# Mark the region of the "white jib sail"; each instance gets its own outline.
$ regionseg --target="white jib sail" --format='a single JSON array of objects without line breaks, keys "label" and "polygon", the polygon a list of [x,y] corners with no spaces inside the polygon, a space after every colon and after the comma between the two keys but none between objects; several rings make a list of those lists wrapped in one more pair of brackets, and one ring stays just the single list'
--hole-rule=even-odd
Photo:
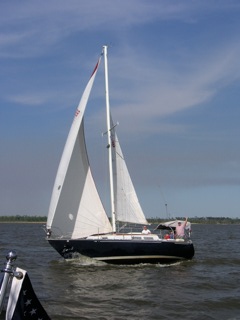
[{"label": "white jib sail", "polygon": [[123,155],[117,135],[115,131],[115,127],[112,120],[111,121],[112,156],[113,162],[113,176],[114,184],[115,202],[116,218],[118,221],[134,223],[143,224],[148,224],[140,204],[133,184]]},{"label": "white jib sail", "polygon": [[97,191],[91,172],[86,149],[84,133],[83,117],[86,106],[94,81],[101,60],[101,56],[86,87],[83,94],[77,109],[75,115],[64,149],[58,170],[52,194],[49,210],[47,224],[47,228],[51,229],[53,236],[62,236],[72,238],[78,238],[85,237],[92,234],[111,232],[112,228]]}]

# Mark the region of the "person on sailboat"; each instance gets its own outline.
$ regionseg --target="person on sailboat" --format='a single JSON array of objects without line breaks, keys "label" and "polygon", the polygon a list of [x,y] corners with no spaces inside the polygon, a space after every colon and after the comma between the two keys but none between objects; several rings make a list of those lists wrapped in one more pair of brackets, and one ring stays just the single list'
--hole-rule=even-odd
[{"label": "person on sailboat", "polygon": [[170,239],[170,234],[168,233],[167,232],[164,236],[165,241],[166,240]]},{"label": "person on sailboat", "polygon": [[151,234],[151,231],[146,227],[148,226],[143,226],[143,228],[142,233],[145,234]]},{"label": "person on sailboat", "polygon": [[188,218],[186,216],[185,222],[183,223],[180,221],[178,221],[178,225],[176,227],[176,238],[181,239],[183,239],[185,235],[185,226],[186,228]]}]

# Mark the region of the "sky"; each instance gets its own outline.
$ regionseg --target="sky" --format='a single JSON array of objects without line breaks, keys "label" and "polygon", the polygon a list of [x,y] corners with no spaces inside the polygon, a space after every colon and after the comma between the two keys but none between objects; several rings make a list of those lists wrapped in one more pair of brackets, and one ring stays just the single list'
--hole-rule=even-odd
[{"label": "sky", "polygon": [[[240,125],[240,2],[236,0],[171,0],[82,0],[18,1],[14,0],[0,2],[0,193],[0,215],[47,215],[54,181],[63,148],[79,101],[104,45],[108,45],[110,104],[114,120],[119,123],[117,132],[140,202],[147,217],[223,217],[240,218]],[[108,207],[108,180],[107,171],[102,163],[106,156],[106,141],[102,134],[106,129],[103,74],[104,65],[102,60],[94,85],[88,107],[85,121],[87,142],[90,147],[89,156],[104,205]]]}]

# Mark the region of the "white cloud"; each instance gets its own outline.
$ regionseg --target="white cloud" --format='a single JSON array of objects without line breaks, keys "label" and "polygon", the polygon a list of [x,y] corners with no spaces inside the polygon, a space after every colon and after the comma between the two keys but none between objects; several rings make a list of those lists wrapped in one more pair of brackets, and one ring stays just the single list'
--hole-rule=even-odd
[{"label": "white cloud", "polygon": [[5,99],[11,102],[13,102],[19,105],[30,106],[36,106],[41,105],[43,104],[45,100],[41,96],[37,95],[32,95],[32,94],[30,95],[13,95]]},{"label": "white cloud", "polygon": [[[213,4],[209,4],[209,1],[202,1],[199,4],[194,1],[183,2],[175,1],[152,1],[148,2],[139,0],[117,0],[113,1],[109,0],[104,0],[100,1],[96,0],[87,1],[72,0],[68,1],[60,0],[53,0],[49,2],[44,2],[15,1],[0,3],[1,17],[0,25],[1,29],[0,43],[2,57],[23,57],[36,56],[47,50],[66,37],[76,33],[85,33],[89,31],[97,31],[101,30],[110,32],[114,30],[119,32],[119,28],[123,29],[163,20],[181,20],[190,23],[199,15],[203,14],[206,10],[210,12],[215,10],[220,11],[226,10],[235,6],[239,8],[237,3],[226,4],[224,1],[218,1],[218,8]],[[81,43],[81,36],[79,40]]]},{"label": "white cloud", "polygon": [[[144,53],[135,52],[127,48],[114,58],[115,52],[109,52],[112,54],[109,68],[110,76],[110,91],[112,98],[113,111],[117,120],[126,124],[123,131],[152,132],[169,130],[169,126],[154,126],[154,120],[162,118],[184,110],[188,108],[192,108],[209,101],[225,87],[240,79],[240,70],[239,57],[240,49],[238,45],[230,41],[226,46],[220,45],[214,50],[210,47],[204,56],[196,56],[189,59],[179,61],[179,68],[173,68],[170,61],[165,60],[149,61],[146,50]],[[134,127],[129,124],[134,118]],[[175,130],[177,126],[171,127]],[[181,131],[182,127],[178,126]]]}]

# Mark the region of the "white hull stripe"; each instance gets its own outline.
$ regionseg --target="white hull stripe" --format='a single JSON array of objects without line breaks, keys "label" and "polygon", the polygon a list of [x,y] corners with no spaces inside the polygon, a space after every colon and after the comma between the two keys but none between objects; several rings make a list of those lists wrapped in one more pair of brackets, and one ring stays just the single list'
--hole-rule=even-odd
[{"label": "white hull stripe", "polygon": [[139,256],[120,256],[104,257],[98,258],[100,257],[92,258],[100,261],[105,260],[105,261],[109,260],[129,260],[146,259],[170,259],[185,260],[185,258],[174,256],[157,255],[153,255],[147,256],[149,255],[142,256],[143,255]]}]

